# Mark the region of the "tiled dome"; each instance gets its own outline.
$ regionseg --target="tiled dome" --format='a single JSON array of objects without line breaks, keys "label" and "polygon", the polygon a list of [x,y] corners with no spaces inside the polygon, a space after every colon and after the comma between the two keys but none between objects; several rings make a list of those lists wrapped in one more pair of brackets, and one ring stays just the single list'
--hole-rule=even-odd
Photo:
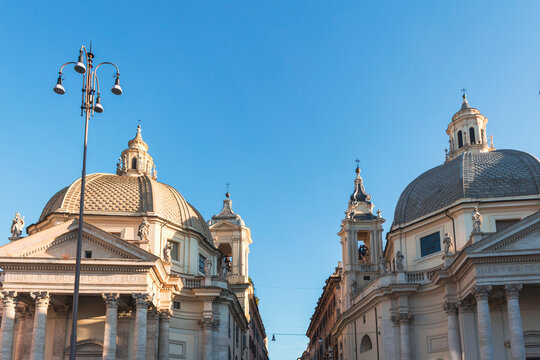
[{"label": "tiled dome", "polygon": [[402,193],[396,206],[392,228],[412,221],[446,207],[460,200],[514,197],[540,194],[540,161],[532,155],[524,152],[513,150],[499,150],[487,152],[465,152],[448,162],[425,172],[410,183]]},{"label": "tiled dome", "polygon": [[[181,227],[197,232],[211,242],[211,237],[208,226],[200,213],[190,204],[186,201],[180,193],[171,186],[158,182],[147,175],[139,176],[122,176],[98,173],[86,176],[85,201],[85,214],[98,215],[145,216],[159,216]],[[50,214],[59,213],[78,215],[79,211],[81,178],[79,178],[69,186],[59,191],[49,200],[40,217],[40,221],[46,219]]]}]

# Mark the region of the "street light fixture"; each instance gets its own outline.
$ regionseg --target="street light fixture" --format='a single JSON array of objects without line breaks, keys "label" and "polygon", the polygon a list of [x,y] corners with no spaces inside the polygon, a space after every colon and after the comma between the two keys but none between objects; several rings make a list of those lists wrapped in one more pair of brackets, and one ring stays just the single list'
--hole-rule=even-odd
[{"label": "street light fixture", "polygon": [[[104,110],[101,104],[101,98],[99,88],[99,81],[97,75],[97,71],[100,66],[107,64],[116,67],[116,80],[112,92],[116,95],[122,95],[122,90],[119,83],[119,70],[117,66],[110,62],[103,62],[99,64],[94,68],[93,63],[94,54],[91,51],[91,45],[89,51],[82,45],[77,62],[68,62],[62,65],[59,71],[59,75],[56,86],[53,89],[55,93],[62,95],[66,92],[62,82],[62,71],[65,66],[69,64],[75,64],[74,69],[77,72],[84,75],[83,82],[81,110],[81,116],[85,115],[84,147],[83,154],[83,160],[81,182],[80,203],[78,229],[78,234],[76,254],[75,276],[72,312],[72,325],[70,343],[70,351],[69,360],[75,360],[75,356],[77,335],[77,324],[79,295],[81,264],[82,240],[82,229],[84,210],[84,200],[86,173],[86,161],[89,118],[95,113],[102,113]],[[97,91],[97,98],[93,97]]]}]

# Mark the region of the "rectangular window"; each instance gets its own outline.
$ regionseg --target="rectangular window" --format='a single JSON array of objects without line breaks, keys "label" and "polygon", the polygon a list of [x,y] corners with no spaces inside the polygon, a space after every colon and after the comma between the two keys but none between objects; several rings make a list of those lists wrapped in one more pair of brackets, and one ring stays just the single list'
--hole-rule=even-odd
[{"label": "rectangular window", "polygon": [[497,220],[495,221],[496,229],[497,232],[501,231],[511,226],[521,220],[517,219],[505,219],[503,220]]},{"label": "rectangular window", "polygon": [[180,310],[181,306],[181,303],[178,301],[173,301],[173,308],[177,310]]},{"label": "rectangular window", "polygon": [[169,241],[169,242],[171,245],[171,259],[175,261],[179,261],[179,243],[178,243],[174,241]]},{"label": "rectangular window", "polygon": [[92,251],[85,251],[85,258],[90,259],[88,258],[92,258]]},{"label": "rectangular window", "polygon": [[435,233],[431,234],[424,237],[420,238],[421,252],[421,256],[423,257],[433,253],[435,253],[441,250],[440,235],[439,231]]},{"label": "rectangular window", "polygon": [[204,273],[204,265],[206,258],[206,257],[201,254],[199,254],[199,272]]}]

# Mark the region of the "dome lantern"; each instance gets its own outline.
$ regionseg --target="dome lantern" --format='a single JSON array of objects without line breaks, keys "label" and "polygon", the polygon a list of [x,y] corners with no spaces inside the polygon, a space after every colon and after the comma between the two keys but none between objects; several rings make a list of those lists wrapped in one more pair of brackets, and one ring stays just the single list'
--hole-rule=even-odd
[{"label": "dome lantern", "polygon": [[137,127],[136,137],[128,142],[128,148],[123,151],[120,158],[120,165],[117,170],[118,175],[135,176],[147,175],[155,179],[157,178],[157,173],[153,159],[148,152],[148,146],[142,138],[140,123]]},{"label": "dome lantern", "polygon": [[475,152],[488,152],[495,149],[488,145],[486,130],[488,119],[480,113],[478,109],[471,107],[463,88],[464,93],[462,97],[462,104],[460,110],[454,114],[446,132],[449,136],[449,148],[445,157],[446,162],[451,160],[466,151]]}]

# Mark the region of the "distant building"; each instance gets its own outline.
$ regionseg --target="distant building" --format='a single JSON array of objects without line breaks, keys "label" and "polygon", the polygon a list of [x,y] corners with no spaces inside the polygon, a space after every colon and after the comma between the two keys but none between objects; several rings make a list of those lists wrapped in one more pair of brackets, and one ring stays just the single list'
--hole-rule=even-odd
[{"label": "distant building", "polygon": [[[328,309],[330,293],[325,287],[307,333],[311,340],[301,359],[337,359],[341,360],[378,359],[483,359],[540,359],[540,161],[532,155],[514,150],[497,150],[488,141],[486,133],[487,118],[470,105],[464,95],[462,106],[448,126],[449,146],[444,164],[427,171],[418,177],[403,191],[395,209],[394,219],[383,251],[382,244],[382,225],[384,221],[380,212],[374,213],[370,195],[366,192],[358,167],[354,190],[340,232],[343,265],[335,309]],[[326,339],[328,324],[318,319],[327,312],[338,315]]]},{"label": "distant building", "polygon": [[[247,279],[249,245],[252,241],[248,227],[224,219],[212,220],[210,227],[196,209],[174,188],[158,181],[153,159],[138,127],[136,135],[118,161],[116,174],[90,174],[86,178],[85,212],[82,243],[82,267],[76,348],[77,358],[92,359],[230,359],[250,359],[249,341],[253,326],[260,336],[266,337],[257,307],[252,307],[248,301],[254,289]],[[72,311],[72,303],[81,178],[54,195],[45,206],[38,222],[27,227],[28,237],[14,237],[10,243],[0,248],[2,311],[0,334],[2,359],[64,359],[69,352]],[[225,233],[241,233],[241,251],[229,272],[219,246],[225,243]],[[258,337],[257,344],[265,349],[260,352],[266,353],[265,338]],[[228,242],[235,248],[237,237]]]}]

